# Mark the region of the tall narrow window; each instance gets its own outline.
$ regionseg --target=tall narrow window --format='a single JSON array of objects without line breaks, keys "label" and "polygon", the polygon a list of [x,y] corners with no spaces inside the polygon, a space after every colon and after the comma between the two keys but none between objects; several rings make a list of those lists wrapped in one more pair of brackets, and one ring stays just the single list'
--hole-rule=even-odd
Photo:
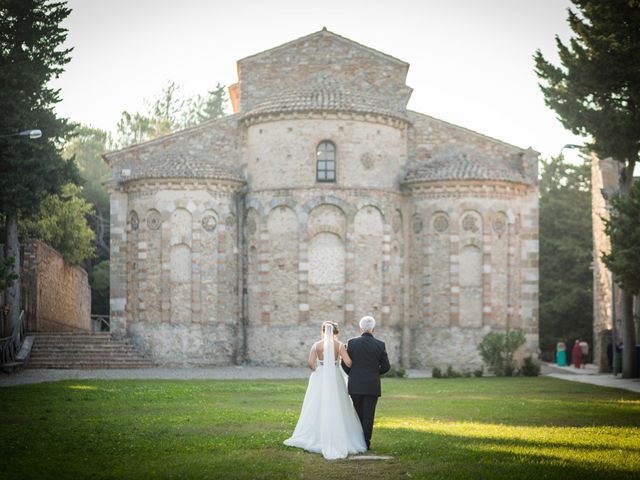
[{"label": "tall narrow window", "polygon": [[316,153],[317,153],[317,170],[316,177],[318,182],[336,182],[336,152],[335,145],[329,141],[323,141],[318,145]]}]

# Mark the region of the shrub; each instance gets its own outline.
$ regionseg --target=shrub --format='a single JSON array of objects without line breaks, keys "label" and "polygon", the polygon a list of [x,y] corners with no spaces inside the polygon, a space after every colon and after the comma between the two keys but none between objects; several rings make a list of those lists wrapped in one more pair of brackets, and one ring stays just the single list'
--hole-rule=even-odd
[{"label": "shrub", "polygon": [[435,366],[432,370],[432,377],[435,378],[442,378],[442,372],[440,368],[436,367]]},{"label": "shrub", "polygon": [[478,369],[477,369],[473,372],[474,376],[479,378],[483,376],[484,372],[484,368],[482,366]]},{"label": "shrub", "polygon": [[524,359],[521,371],[522,375],[527,376],[539,376],[541,368],[539,362],[535,360],[530,356],[528,356]]},{"label": "shrub", "polygon": [[515,371],[515,366],[513,358],[513,353],[526,341],[523,332],[519,330],[512,330],[504,333],[500,332],[489,332],[482,340],[478,346],[478,349],[489,370],[497,376],[512,376]]},{"label": "shrub", "polygon": [[447,370],[445,376],[447,378],[458,378],[462,376],[462,373],[455,370],[453,368],[451,365],[448,365]]},{"label": "shrub", "polygon": [[404,378],[406,375],[406,371],[404,368],[400,367],[395,368],[397,367],[392,366],[389,371],[384,374],[384,377],[391,378]]}]

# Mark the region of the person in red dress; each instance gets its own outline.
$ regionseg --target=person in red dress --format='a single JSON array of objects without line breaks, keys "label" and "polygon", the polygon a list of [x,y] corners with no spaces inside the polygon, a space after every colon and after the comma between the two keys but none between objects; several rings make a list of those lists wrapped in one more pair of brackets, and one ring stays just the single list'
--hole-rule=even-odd
[{"label": "person in red dress", "polygon": [[575,368],[580,368],[582,351],[580,346],[580,342],[579,339],[576,339],[572,350],[572,360]]}]

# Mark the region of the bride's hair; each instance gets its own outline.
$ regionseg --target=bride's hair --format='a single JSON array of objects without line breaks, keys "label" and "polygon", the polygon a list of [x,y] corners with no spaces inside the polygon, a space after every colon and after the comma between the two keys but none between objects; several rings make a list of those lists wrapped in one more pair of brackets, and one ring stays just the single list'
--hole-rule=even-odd
[{"label": "bride's hair", "polygon": [[326,321],[322,323],[322,332],[324,335],[325,329],[325,325],[327,324],[331,324],[333,327],[333,334],[336,335],[339,333],[338,324],[335,322],[330,321]]}]

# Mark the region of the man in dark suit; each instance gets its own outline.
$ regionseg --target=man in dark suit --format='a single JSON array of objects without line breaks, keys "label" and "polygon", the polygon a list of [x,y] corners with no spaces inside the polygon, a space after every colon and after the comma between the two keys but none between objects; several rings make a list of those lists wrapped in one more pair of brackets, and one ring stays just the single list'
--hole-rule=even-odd
[{"label": "man in dark suit", "polygon": [[384,342],[373,337],[375,326],[375,319],[370,316],[364,316],[359,323],[361,336],[350,339],[347,344],[347,351],[352,360],[352,365],[349,369],[343,362],[342,367],[349,376],[348,383],[348,391],[362,426],[367,446],[369,449],[372,434],[376,404],[381,394],[380,375],[386,373],[390,368],[388,357]]}]

